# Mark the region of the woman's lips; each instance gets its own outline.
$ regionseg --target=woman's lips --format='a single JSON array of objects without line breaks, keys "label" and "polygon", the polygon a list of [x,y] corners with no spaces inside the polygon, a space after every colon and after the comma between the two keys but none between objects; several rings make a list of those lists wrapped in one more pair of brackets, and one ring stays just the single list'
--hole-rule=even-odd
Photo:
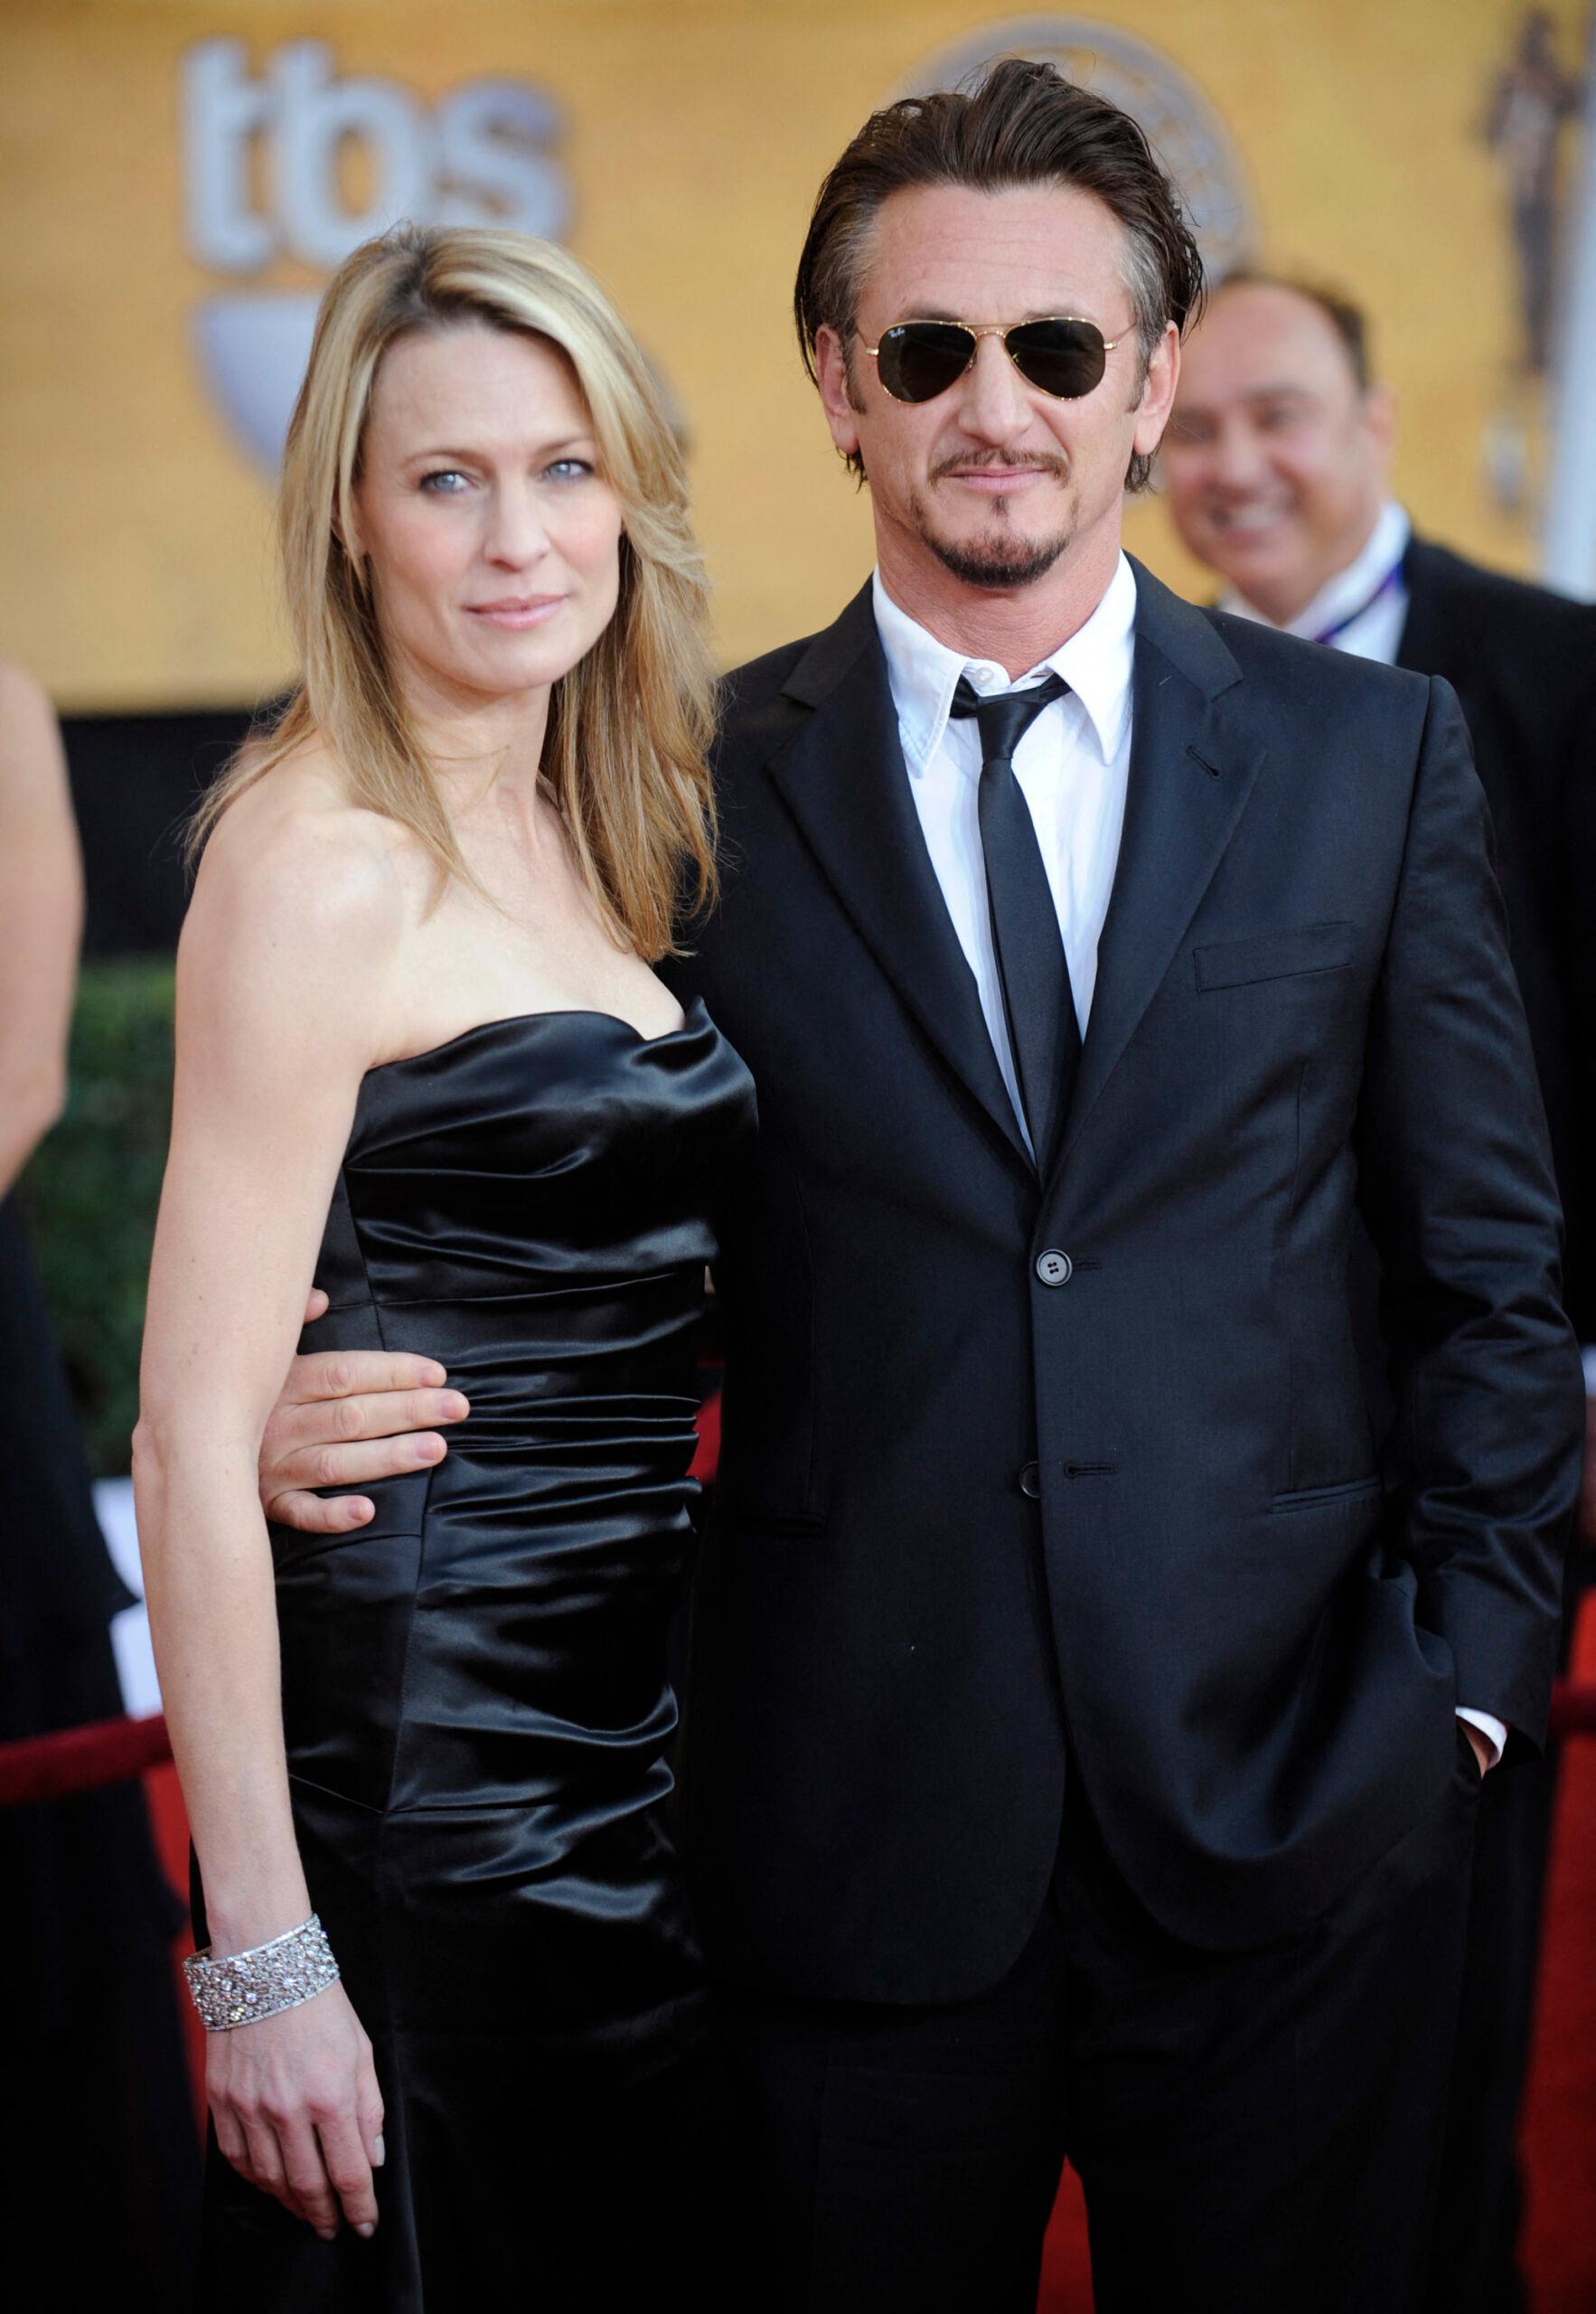
[{"label": "woman's lips", "polygon": [[509,631],[521,631],[541,625],[563,606],[566,597],[558,597],[503,598],[492,603],[467,607],[470,615],[484,622]]}]

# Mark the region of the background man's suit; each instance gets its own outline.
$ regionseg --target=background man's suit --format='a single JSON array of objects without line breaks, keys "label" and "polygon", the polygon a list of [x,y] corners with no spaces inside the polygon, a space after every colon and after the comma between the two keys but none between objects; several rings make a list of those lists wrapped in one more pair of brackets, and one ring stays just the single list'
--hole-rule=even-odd
[{"label": "background man's suit", "polygon": [[[736,677],[719,758],[728,888],[677,982],[702,992],[758,1081],[762,1143],[721,1264],[728,1364],[719,1501],[699,1581],[686,1787],[690,1858],[710,1963],[727,1982],[829,2002],[937,2005],[980,1994],[1020,1961],[1048,1898],[1071,1783],[1100,1833],[1106,1861],[1150,1924],[1189,1951],[1235,1952],[1301,1932],[1412,1836],[1458,1773],[1457,1699],[1495,1714],[1533,1743],[1544,1733],[1582,1405],[1577,1358],[1558,1303],[1555,1190],[1461,722],[1450,691],[1193,610],[1140,572],[1130,802],[1091,1020],[1063,1153],[1047,1182],[1034,1175],[912,814],[868,589],[831,628]],[[1384,1255],[1399,1425],[1378,1464],[1347,1304],[1347,1253],[1359,1208]]]},{"label": "background man's suit", "polygon": [[1596,1342],[1596,610],[1471,563],[1443,547],[1414,536],[1402,564],[1409,600],[1397,663],[1406,669],[1447,679],[1458,694],[1491,815],[1514,962],[1534,1046],[1565,1215],[1564,1304],[1582,1341]]},{"label": "background man's suit", "polygon": [[[1582,1341],[1596,1341],[1596,610],[1474,565],[1444,548],[1413,537],[1403,560],[1408,607],[1399,650],[1400,665],[1448,679],[1459,693],[1491,814],[1515,967],[1524,998],[1566,1218],[1564,1301]],[[1551,1764],[1492,1780],[1481,1800],[1474,1910],[1431,2307],[1499,2314],[1524,2302],[1515,2259],[1518,2211],[1514,2145],[1529,2038],[1554,1783]],[[1586,1553],[1570,1557],[1571,1594]]]}]

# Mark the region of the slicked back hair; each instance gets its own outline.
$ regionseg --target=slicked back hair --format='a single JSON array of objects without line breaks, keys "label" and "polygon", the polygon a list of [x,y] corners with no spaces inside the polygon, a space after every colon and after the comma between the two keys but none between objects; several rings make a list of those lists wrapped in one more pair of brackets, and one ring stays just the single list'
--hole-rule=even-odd
[{"label": "slicked back hair", "polygon": [[[903,99],[872,115],[829,173],[817,196],[794,286],[794,315],[803,357],[812,380],[819,330],[830,325],[841,340],[849,367],[872,227],[883,202],[898,191],[946,184],[994,193],[1037,185],[1065,185],[1097,196],[1122,225],[1126,239],[1125,278],[1141,351],[1142,374],[1169,321],[1183,333],[1201,309],[1203,264],[1178,192],[1131,115],[1067,79],[1049,64],[1007,57],[990,68],[975,88]],[[1141,490],[1151,472],[1150,456],[1131,457],[1125,487]],[[862,477],[857,452],[847,462]]]}]

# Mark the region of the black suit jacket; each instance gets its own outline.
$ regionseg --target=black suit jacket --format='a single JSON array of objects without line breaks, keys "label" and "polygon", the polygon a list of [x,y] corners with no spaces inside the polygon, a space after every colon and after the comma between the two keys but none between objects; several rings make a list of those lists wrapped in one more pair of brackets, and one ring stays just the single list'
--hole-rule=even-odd
[{"label": "black suit jacket", "polygon": [[1507,907],[1510,946],[1527,1014],[1567,1222],[1564,1276],[1566,1307],[1582,1340],[1596,1340],[1596,609],[1476,566],[1444,548],[1414,537],[1403,566],[1411,601],[1398,658],[1402,666],[1446,678],[1459,693],[1494,824],[1497,866]]},{"label": "black suit jacket", "polygon": [[[1076,1093],[1058,1164],[1039,1182],[1028,1159],[915,815],[868,588],[830,629],[733,677],[719,752],[726,890],[677,983],[702,993],[757,1079],[760,1146],[723,1236],[727,1379],[718,1505],[699,1566],[685,1783],[689,1864],[711,1962],[727,1978],[849,1999],[949,2001],[997,1981],[1039,1917],[1060,1834],[1066,1750],[1120,1866],[1153,1914],[1194,1942],[1239,1947],[1304,1923],[1434,1802],[1454,1763],[1459,1696],[1534,1736],[1544,1723],[1583,1407],[1577,1353],[1558,1302],[1556,1208],[1538,1096],[1460,713],[1447,686],[1345,659],[1181,603],[1141,569],[1126,824]],[[1360,1208],[1384,1257],[1400,1422],[1377,1467],[1348,1314],[1347,1244]],[[1039,1256],[1068,1254],[1067,1280],[1045,1284]]]}]

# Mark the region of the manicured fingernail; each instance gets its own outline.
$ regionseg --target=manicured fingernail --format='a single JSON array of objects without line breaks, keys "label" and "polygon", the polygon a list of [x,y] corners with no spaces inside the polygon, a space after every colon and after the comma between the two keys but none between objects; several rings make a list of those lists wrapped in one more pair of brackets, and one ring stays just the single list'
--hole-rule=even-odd
[{"label": "manicured fingernail", "polygon": [[445,1449],[441,1441],[432,1438],[426,1438],[418,1442],[415,1450],[417,1460],[423,1464],[434,1463],[443,1458]]},{"label": "manicured fingernail", "polygon": [[385,2140],[380,2133],[375,2140],[372,2159],[373,2166],[381,2167],[385,2160]]},{"label": "manicured fingernail", "polygon": [[334,2230],[317,2228],[318,2238],[324,2242],[329,2243],[335,2241],[336,2234]]},{"label": "manicured fingernail", "polygon": [[350,1505],[350,1514],[352,1523],[358,1524],[367,1523],[374,1514],[373,1506],[368,1501],[362,1500]]},{"label": "manicured fingernail", "polygon": [[444,1410],[446,1419],[464,1419],[470,1412],[469,1401],[461,1394],[457,1392],[451,1394]]},{"label": "manicured fingernail", "polygon": [[369,2239],[374,2234],[375,2229],[374,2224],[371,2222],[362,2222],[356,2226],[355,2230],[361,2237]]}]

